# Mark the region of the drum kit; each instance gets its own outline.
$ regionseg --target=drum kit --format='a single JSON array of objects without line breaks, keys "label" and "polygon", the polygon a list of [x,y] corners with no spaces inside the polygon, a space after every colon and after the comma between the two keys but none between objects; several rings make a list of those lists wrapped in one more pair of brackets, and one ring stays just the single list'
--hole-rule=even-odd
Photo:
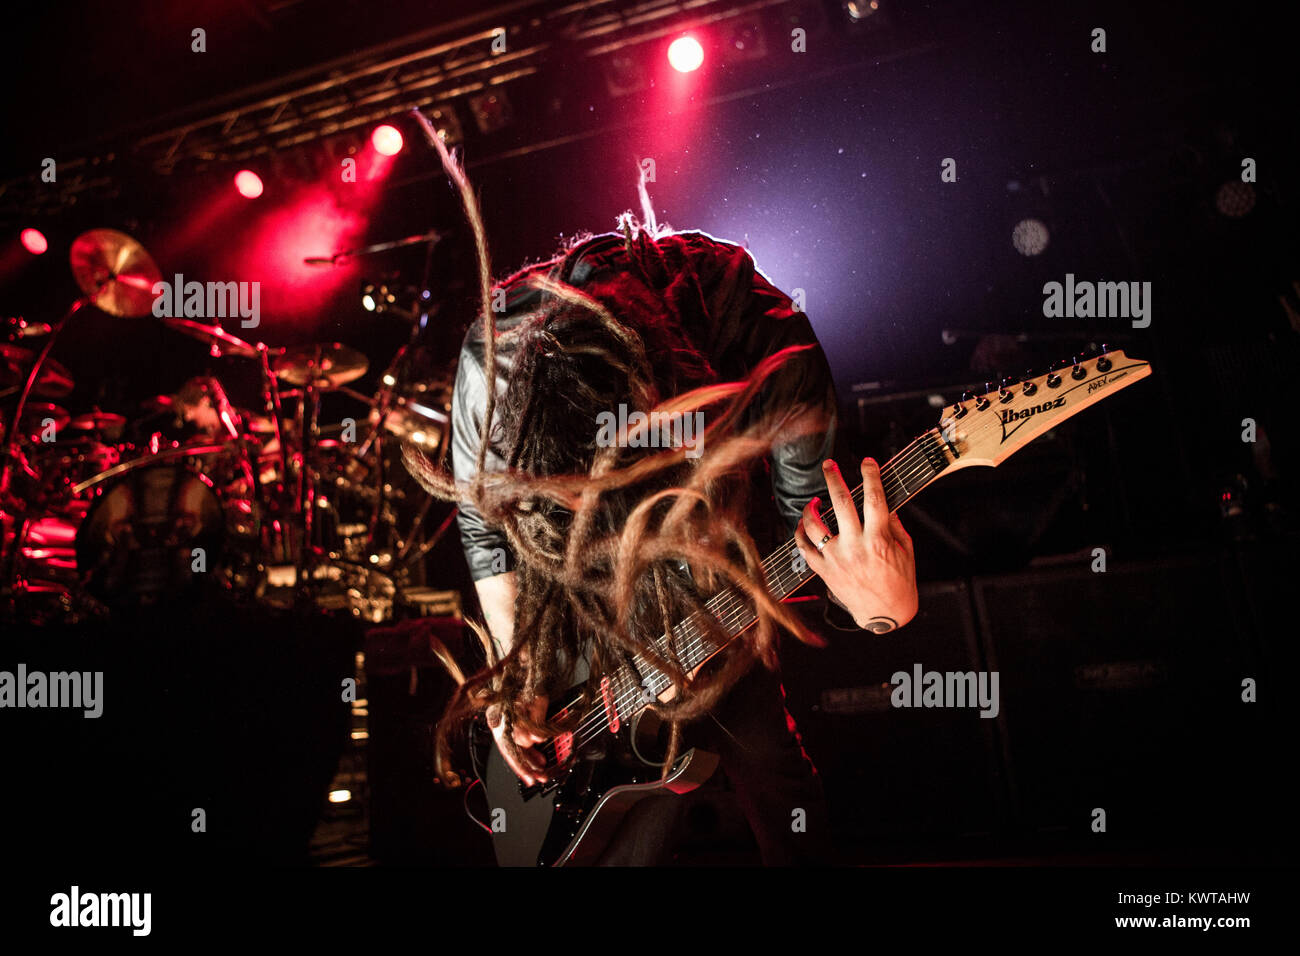
[{"label": "drum kit", "polygon": [[[406,345],[394,356],[375,395],[351,387],[370,367],[364,354],[337,341],[283,349],[248,341],[217,325],[180,317],[156,319],[176,334],[205,344],[220,373],[190,378],[173,394],[155,396],[135,409],[116,412],[93,408],[76,415],[59,404],[75,391],[73,375],[49,353],[74,314],[89,304],[122,319],[151,316],[160,271],[143,245],[123,233],[99,228],[79,236],[70,250],[73,276],[84,294],[57,323],[30,325],[21,319],[8,319],[0,349],[0,526],[0,615],[9,620],[41,624],[73,623],[201,597],[214,589],[232,600],[271,607],[330,611],[380,623],[400,613],[404,593],[424,594],[423,558],[450,522],[426,529],[432,499],[403,490],[398,441],[414,442],[435,459],[446,453],[448,382],[414,381]],[[259,383],[252,409],[232,401],[221,369],[241,363]],[[357,414],[332,424],[322,420],[322,398],[357,403]]]}]

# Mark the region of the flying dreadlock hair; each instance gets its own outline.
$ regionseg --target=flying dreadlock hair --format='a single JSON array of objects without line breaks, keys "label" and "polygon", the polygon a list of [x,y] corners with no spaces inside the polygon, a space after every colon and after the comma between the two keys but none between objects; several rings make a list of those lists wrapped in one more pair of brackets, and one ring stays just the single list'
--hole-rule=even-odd
[{"label": "flying dreadlock hair", "polygon": [[[824,424],[806,413],[746,425],[744,414],[767,379],[803,347],[788,348],[765,359],[745,381],[724,383],[693,346],[667,301],[701,291],[690,268],[671,270],[656,242],[662,233],[651,215],[643,177],[639,187],[646,227],[629,213],[619,219],[629,263],[645,282],[644,293],[624,284],[603,300],[545,275],[529,278],[544,294],[544,306],[509,334],[517,337],[515,363],[506,389],[498,436],[489,435],[495,412],[495,389],[489,384],[476,474],[459,484],[410,446],[402,448],[407,467],[428,492],[446,500],[472,502],[488,523],[503,530],[516,557],[518,589],[512,649],[502,658],[483,628],[475,625],[490,665],[461,683],[438,726],[438,771],[451,782],[449,737],[454,727],[471,714],[493,710],[506,722],[502,745],[513,750],[513,727],[549,736],[572,727],[533,720],[528,705],[540,695],[551,697],[571,686],[574,663],[589,655],[596,675],[637,654],[672,679],[676,693],[670,702],[649,705],[671,723],[666,775],[678,751],[681,724],[705,713],[758,660],[774,667],[777,629],[784,628],[807,643],[821,644],[765,587],[761,558],[745,524],[742,475],[779,437],[784,441]],[[722,646],[729,637],[703,601],[724,585],[737,585],[752,602],[758,623],[712,673],[687,674],[676,660],[673,625],[694,612],[707,640]],[[479,252],[487,382],[492,383],[498,334],[489,304],[491,284],[486,241],[475,198],[463,172],[421,115],[415,114],[460,192]],[[711,423],[701,437],[710,453],[692,460],[679,448],[648,452],[636,438],[660,415],[689,415],[707,408]],[[596,440],[598,416],[621,404],[647,417],[609,443]],[[494,436],[506,450],[507,470],[485,472],[486,449]],[[570,707],[570,721],[579,718],[586,707]]]}]

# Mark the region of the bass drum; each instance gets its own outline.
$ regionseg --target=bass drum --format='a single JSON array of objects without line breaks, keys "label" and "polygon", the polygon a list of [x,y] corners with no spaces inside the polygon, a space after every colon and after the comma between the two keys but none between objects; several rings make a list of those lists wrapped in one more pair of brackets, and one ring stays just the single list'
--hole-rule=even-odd
[{"label": "bass drum", "polygon": [[210,479],[180,462],[151,463],[145,458],[124,472],[92,503],[76,535],[76,564],[84,587],[93,596],[112,608],[148,606],[195,596],[200,585],[221,568],[226,535],[224,510]]}]

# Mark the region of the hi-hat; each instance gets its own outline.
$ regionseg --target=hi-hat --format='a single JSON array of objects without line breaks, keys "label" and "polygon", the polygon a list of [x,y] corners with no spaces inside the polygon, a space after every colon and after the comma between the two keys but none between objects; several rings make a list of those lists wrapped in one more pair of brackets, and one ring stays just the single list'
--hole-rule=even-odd
[{"label": "hi-hat", "polygon": [[150,314],[155,298],[153,288],[161,279],[161,274],[153,259],[140,243],[124,233],[110,229],[94,229],[82,234],[73,242],[70,253],[70,262],[76,282],[93,304],[103,311],[121,317],[140,317]]},{"label": "hi-hat", "polygon": [[76,416],[68,422],[68,426],[74,429],[86,431],[99,430],[114,430],[121,429],[126,423],[126,418],[119,414],[101,411],[97,409],[91,412]]},{"label": "hi-hat", "polygon": [[67,410],[59,406],[49,403],[28,403],[23,410],[20,432],[36,439],[46,427],[48,422],[52,422],[56,435],[67,425],[71,417]]},{"label": "hi-hat", "polygon": [[225,330],[219,325],[209,325],[182,318],[164,317],[161,321],[170,328],[187,336],[203,342],[227,355],[251,358],[256,358],[258,354],[256,347]]},{"label": "hi-hat", "polygon": [[331,389],[352,381],[364,375],[368,368],[368,360],[361,352],[337,342],[291,348],[276,359],[272,367],[278,378],[293,385],[302,386],[309,384],[318,389]]}]

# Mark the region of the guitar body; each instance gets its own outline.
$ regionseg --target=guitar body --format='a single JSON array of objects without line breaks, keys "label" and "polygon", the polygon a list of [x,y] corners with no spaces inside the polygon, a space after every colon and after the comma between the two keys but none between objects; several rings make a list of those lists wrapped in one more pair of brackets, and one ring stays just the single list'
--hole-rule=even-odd
[{"label": "guitar body", "polygon": [[600,857],[624,816],[637,802],[653,794],[691,792],[707,780],[717,769],[719,757],[695,748],[680,755],[666,781],[662,779],[662,765],[643,758],[657,744],[657,719],[648,711],[618,736],[605,739],[603,746],[580,754],[545,787],[524,788],[502,757],[494,742],[487,744],[483,777],[495,855],[500,866],[542,866],[591,865]]}]

